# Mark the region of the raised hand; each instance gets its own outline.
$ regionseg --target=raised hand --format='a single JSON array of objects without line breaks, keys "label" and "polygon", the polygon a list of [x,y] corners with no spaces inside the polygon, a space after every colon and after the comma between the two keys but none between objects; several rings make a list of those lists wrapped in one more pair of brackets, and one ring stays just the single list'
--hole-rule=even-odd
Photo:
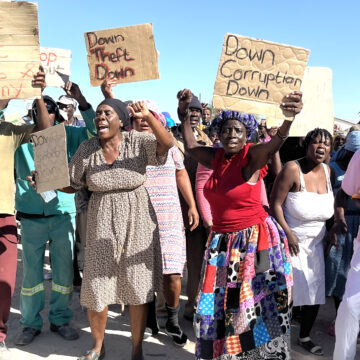
[{"label": "raised hand", "polygon": [[77,84],[70,81],[67,81],[65,85],[62,87],[68,96],[69,96],[76,100],[79,104],[80,108],[85,109],[89,107],[85,97],[83,95],[78,85]]},{"label": "raised hand", "polygon": [[291,113],[295,116],[297,114],[301,112],[303,106],[302,99],[302,92],[298,91],[295,91],[287,95],[284,101],[280,106],[282,110],[287,111]]},{"label": "raised hand", "polygon": [[44,69],[40,64],[39,69],[39,70],[34,76],[32,82],[32,86],[35,87],[39,87],[41,88],[41,92],[43,92],[46,87],[45,74]]},{"label": "raised hand", "polygon": [[132,117],[139,119],[144,119],[148,118],[151,114],[146,105],[144,102],[145,101],[139,101],[128,105],[128,110],[129,108]]},{"label": "raised hand", "polygon": [[201,105],[203,109],[205,109],[209,107],[209,104],[204,102],[202,102]]},{"label": "raised hand", "polygon": [[182,90],[177,93],[177,97],[179,101],[178,104],[178,114],[180,121],[184,121],[187,113],[188,113],[188,108],[190,103],[192,99],[192,93],[189,89],[186,89]]},{"label": "raised hand", "polygon": [[279,128],[280,127],[272,127],[269,129],[267,129],[267,132],[270,137],[273,138],[276,134]]},{"label": "raised hand", "polygon": [[81,91],[78,85],[77,84],[70,81],[67,81],[63,87],[62,87],[68,96],[72,97],[73,98],[78,101],[78,100],[82,95]]},{"label": "raised hand", "polygon": [[106,78],[101,85],[101,90],[105,98],[114,98],[114,95],[112,91],[112,88],[117,85],[117,83],[116,79],[107,77],[109,78]]}]

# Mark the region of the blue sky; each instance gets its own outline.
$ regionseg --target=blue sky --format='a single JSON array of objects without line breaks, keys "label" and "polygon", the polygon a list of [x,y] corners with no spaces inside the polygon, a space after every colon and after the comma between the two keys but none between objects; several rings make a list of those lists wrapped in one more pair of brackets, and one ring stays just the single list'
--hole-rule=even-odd
[{"label": "blue sky", "polygon": [[[85,32],[152,22],[156,47],[160,54],[159,61],[159,68],[161,79],[134,83],[120,84],[114,89],[115,95],[122,100],[146,98],[150,98],[156,102],[162,111],[169,111],[176,120],[176,94],[178,90],[186,87],[191,89],[195,94],[200,94],[203,101],[210,102],[218,67],[224,36],[226,32],[307,48],[311,50],[308,66],[319,66],[330,67],[333,71],[334,116],[347,119],[357,119],[360,108],[360,93],[358,87],[360,83],[360,34],[359,25],[360,1],[354,0],[337,1],[313,0],[305,0],[296,2],[275,0],[232,1],[174,0],[163,1],[157,0],[148,1],[82,0],[39,0],[40,46],[72,49],[72,80],[79,84],[88,101],[95,107],[102,99],[100,88],[90,86],[89,74],[84,37]],[[47,94],[58,98],[62,93],[62,89],[47,89]]]}]

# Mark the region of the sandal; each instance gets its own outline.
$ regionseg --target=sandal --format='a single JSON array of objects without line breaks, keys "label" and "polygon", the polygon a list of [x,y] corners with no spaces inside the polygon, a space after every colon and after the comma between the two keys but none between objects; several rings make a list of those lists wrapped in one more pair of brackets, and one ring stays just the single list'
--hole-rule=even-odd
[{"label": "sandal", "polygon": [[78,358],[77,360],[100,360],[104,359],[105,355],[105,348],[103,344],[101,350],[100,354],[92,350],[87,351],[86,354]]},{"label": "sandal", "polygon": [[324,354],[322,349],[319,345],[315,345],[312,341],[310,337],[306,337],[304,338],[298,338],[298,345],[299,345],[311,353],[318,356],[323,356]]}]

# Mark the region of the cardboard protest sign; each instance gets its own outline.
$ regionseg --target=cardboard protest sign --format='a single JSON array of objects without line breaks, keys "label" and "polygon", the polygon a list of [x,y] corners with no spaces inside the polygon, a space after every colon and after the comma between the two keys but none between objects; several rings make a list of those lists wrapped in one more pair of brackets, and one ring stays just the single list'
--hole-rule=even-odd
[{"label": "cardboard protest sign", "polygon": [[99,31],[88,32],[84,34],[88,55],[88,63],[90,71],[90,81],[92,86],[99,86],[109,76],[115,78],[118,83],[132,82],[159,78],[158,65],[158,54],[155,47],[152,24],[139,25]]},{"label": "cardboard protest sign", "polygon": [[34,146],[34,153],[35,169],[37,172],[36,185],[38,193],[57,189],[71,185],[70,184],[69,171],[68,166],[65,128],[64,124],[60,124],[35,133],[31,135]]},{"label": "cardboard protest sign", "polygon": [[39,98],[41,94],[41,89],[32,87],[31,83],[34,74],[38,71],[40,63],[39,58],[40,49],[39,48],[38,23],[38,9],[36,3],[18,1],[14,2],[2,1],[0,4],[0,67],[0,99],[7,99],[18,98],[22,99],[31,98]]},{"label": "cardboard protest sign", "polygon": [[64,86],[69,79],[71,74],[70,66],[71,62],[71,50],[60,49],[54,48],[40,47],[40,59],[43,67],[46,74],[46,82],[47,86],[52,87],[60,87]]},{"label": "cardboard protest sign", "polygon": [[309,50],[277,43],[255,39],[233,34],[226,34],[214,89],[213,104],[218,109],[229,109],[254,114],[264,115],[269,122],[273,119],[282,119],[293,120],[291,114],[282,111],[279,105],[283,102],[284,96],[295,90],[300,90],[303,76],[309,54]]},{"label": "cardboard protest sign", "polygon": [[327,129],[331,134],[333,133],[334,119],[332,84],[332,71],[330,68],[320,67],[307,67],[305,71],[302,83],[301,90],[303,93],[303,108],[300,114],[297,115],[290,131],[290,136],[306,136],[307,133],[317,127]]}]

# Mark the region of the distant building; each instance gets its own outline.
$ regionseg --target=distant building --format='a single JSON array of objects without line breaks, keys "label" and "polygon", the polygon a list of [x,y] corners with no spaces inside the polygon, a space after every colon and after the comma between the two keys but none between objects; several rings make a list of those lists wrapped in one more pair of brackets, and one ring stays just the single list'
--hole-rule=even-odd
[{"label": "distant building", "polygon": [[336,125],[342,130],[346,130],[350,128],[352,126],[358,123],[359,121],[360,120],[350,119],[344,119],[336,118],[335,116],[334,121],[335,125]]}]

